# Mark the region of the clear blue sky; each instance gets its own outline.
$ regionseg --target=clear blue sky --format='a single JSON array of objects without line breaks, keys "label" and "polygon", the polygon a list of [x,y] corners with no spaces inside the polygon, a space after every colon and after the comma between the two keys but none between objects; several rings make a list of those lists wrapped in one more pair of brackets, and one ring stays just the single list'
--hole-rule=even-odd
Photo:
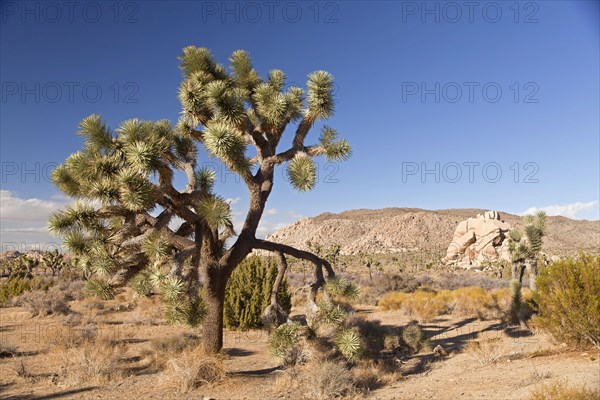
[{"label": "clear blue sky", "polygon": [[[61,2],[1,1],[1,133],[2,189],[1,242],[6,243],[44,241],[47,237],[43,229],[48,212],[66,203],[48,180],[49,170],[81,146],[81,139],[75,134],[79,120],[92,113],[102,114],[112,128],[128,118],[177,120],[180,109],[176,94],[181,78],[177,58],[185,45],[209,47],[222,64],[235,49],[248,49],[260,73],[276,67],[286,72],[291,83],[303,84],[309,72],[322,68],[335,75],[337,104],[335,116],[326,122],[351,141],[354,152],[350,161],[336,166],[319,160],[320,183],[312,193],[296,193],[284,180],[280,171],[261,232],[265,233],[302,217],[357,208],[416,207],[431,209],[476,207],[520,213],[533,208],[546,208],[550,213],[589,219],[599,219],[599,35],[599,2],[583,1],[493,2],[480,1],[471,10],[461,2],[372,2],[350,1],[318,2],[253,2],[187,1],[77,2],[73,9]],[[245,187],[227,174],[218,191],[233,201],[238,213],[245,211]],[[200,163],[212,161],[202,153]],[[422,176],[422,168],[433,171]]]}]

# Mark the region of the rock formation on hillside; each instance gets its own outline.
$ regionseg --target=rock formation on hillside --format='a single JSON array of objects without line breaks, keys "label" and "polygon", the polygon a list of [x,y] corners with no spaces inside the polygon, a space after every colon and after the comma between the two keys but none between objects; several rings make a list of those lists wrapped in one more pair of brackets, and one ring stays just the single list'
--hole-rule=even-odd
[{"label": "rock formation on hillside", "polygon": [[497,211],[488,211],[482,214],[478,214],[475,218],[470,218],[459,223],[455,231],[451,242],[447,250],[447,255],[441,260],[448,265],[455,265],[466,269],[482,267],[483,263],[497,261],[502,259],[510,261],[510,255],[508,249],[508,243],[506,239],[511,228],[511,225],[501,220],[500,215]]},{"label": "rock formation on hillside", "polygon": [[[354,255],[362,253],[375,254],[396,254],[420,252],[431,254],[439,254],[439,259],[447,255],[448,244],[458,240],[451,240],[460,223],[479,214],[486,214],[486,210],[474,209],[426,210],[413,208],[389,208],[373,210],[363,209],[346,211],[339,213],[324,213],[315,217],[302,219],[268,236],[269,240],[305,249],[309,240],[327,246],[334,244],[341,245],[341,255]],[[582,251],[596,253],[600,252],[600,221],[574,220],[559,216],[550,216],[547,220],[547,234],[544,239],[543,251],[551,255],[575,255]],[[521,228],[522,217],[503,212],[501,219],[514,228]],[[487,220],[492,220],[491,225],[500,224],[499,228],[506,229],[496,213],[488,214]],[[504,251],[497,246],[492,246],[498,255]],[[493,254],[490,247],[483,254]]]}]

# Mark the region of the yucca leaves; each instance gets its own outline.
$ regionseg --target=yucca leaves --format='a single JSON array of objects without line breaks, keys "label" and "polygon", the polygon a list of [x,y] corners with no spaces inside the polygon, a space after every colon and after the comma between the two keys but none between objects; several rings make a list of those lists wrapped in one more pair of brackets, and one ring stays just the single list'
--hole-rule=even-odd
[{"label": "yucca leaves", "polygon": [[93,297],[98,297],[103,300],[109,300],[114,298],[115,292],[114,287],[108,282],[104,280],[98,279],[91,279],[85,282],[84,288],[84,292],[86,296]]},{"label": "yucca leaves", "polygon": [[236,81],[238,86],[249,90],[253,89],[261,80],[257,73],[254,69],[249,54],[243,50],[235,50],[229,59],[231,64],[230,67],[233,73],[233,76]]},{"label": "yucca leaves", "polygon": [[211,193],[213,189],[214,185],[216,181],[216,172],[212,169],[204,167],[195,172],[195,176],[196,184],[195,189],[201,191],[205,193]]},{"label": "yucca leaves", "polygon": [[364,347],[362,338],[360,334],[357,329],[347,329],[339,333],[335,338],[335,344],[340,352],[348,361],[352,361],[357,358],[360,354],[363,347]]},{"label": "yucca leaves", "polygon": [[241,172],[247,169],[249,165],[245,155],[246,147],[246,142],[242,135],[235,131],[233,127],[227,123],[223,122],[213,122],[207,126],[204,135],[204,141],[206,149],[213,155],[217,157],[227,164],[232,169],[237,172]]},{"label": "yucca leaves", "polygon": [[325,156],[328,161],[344,161],[348,159],[351,155],[351,147],[346,139],[337,140],[337,132],[333,129],[327,126],[325,126],[322,130],[320,138],[320,143],[325,149]]},{"label": "yucca leaves", "polygon": [[144,253],[148,258],[151,262],[159,263],[167,259],[170,254],[172,248],[168,240],[159,234],[154,234],[147,238],[142,244],[141,248]]},{"label": "yucca leaves", "polygon": [[287,170],[287,177],[294,188],[300,191],[308,191],[313,189],[316,183],[317,173],[315,165],[311,158],[310,158],[304,153],[299,153],[288,163]]},{"label": "yucca leaves", "polygon": [[307,98],[309,111],[316,119],[326,119],[332,116],[334,108],[333,87],[333,76],[329,73],[325,71],[316,71],[308,76],[307,86],[308,92]]},{"label": "yucca leaves", "polygon": [[173,302],[181,299],[185,289],[184,284],[178,277],[172,276],[168,276],[162,280],[160,287],[162,296],[165,301],[169,302]]},{"label": "yucca leaves", "polygon": [[96,152],[104,148],[109,148],[113,145],[111,133],[99,115],[90,115],[82,120],[79,126],[79,130],[77,133],[81,136],[86,137],[85,146],[88,151],[92,152]]},{"label": "yucca leaves", "polygon": [[274,356],[282,359],[286,357],[287,353],[293,349],[299,342],[301,337],[301,325],[296,322],[288,322],[277,327],[271,336],[269,343],[269,348]]},{"label": "yucca leaves", "polygon": [[204,219],[211,228],[217,229],[228,226],[231,226],[231,210],[229,204],[220,198],[211,196],[205,198],[198,204],[197,209],[198,214]]}]

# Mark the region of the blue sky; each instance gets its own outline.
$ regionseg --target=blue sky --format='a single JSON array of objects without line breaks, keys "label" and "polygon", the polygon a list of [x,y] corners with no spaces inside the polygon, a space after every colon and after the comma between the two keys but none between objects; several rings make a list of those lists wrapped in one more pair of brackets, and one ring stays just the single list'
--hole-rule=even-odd
[{"label": "blue sky", "polygon": [[[518,213],[544,208],[550,213],[588,219],[599,219],[599,108],[599,19],[598,1],[478,2],[471,9],[462,2],[363,2],[359,1],[307,2],[134,1],[68,2],[2,1],[0,10],[1,78],[1,240],[4,250],[16,244],[55,241],[44,230],[47,214],[69,202],[48,182],[51,169],[81,147],[81,138],[75,135],[78,122],[88,114],[100,113],[113,128],[128,118],[177,120],[180,109],[176,94],[181,78],[177,58],[185,45],[209,47],[219,62],[226,64],[232,50],[247,49],[261,74],[276,67],[286,72],[290,84],[303,84],[308,73],[322,68],[335,75],[337,104],[335,116],[326,122],[352,143],[353,155],[349,161],[336,165],[319,160],[319,184],[310,194],[293,191],[280,170],[261,230],[262,235],[302,217],[357,208],[413,207],[432,209],[475,207]],[[245,187],[222,169],[217,191],[232,200],[238,220],[246,207]],[[199,163],[215,162],[203,153]],[[310,137],[317,140],[318,129]]]}]

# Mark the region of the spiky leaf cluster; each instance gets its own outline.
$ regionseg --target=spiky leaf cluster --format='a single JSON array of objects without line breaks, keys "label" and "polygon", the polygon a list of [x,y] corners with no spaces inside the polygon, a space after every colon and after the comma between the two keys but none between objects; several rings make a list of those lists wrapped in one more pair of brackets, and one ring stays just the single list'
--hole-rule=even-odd
[{"label": "spiky leaf cluster", "polygon": [[271,336],[269,342],[269,348],[274,356],[282,359],[286,357],[288,352],[292,350],[300,342],[302,331],[302,326],[296,322],[288,322],[277,327]]},{"label": "spiky leaf cluster", "polygon": [[328,293],[332,296],[352,301],[357,300],[360,295],[360,292],[358,287],[350,282],[349,282],[343,278],[335,278],[327,281],[325,288]]},{"label": "spiky leaf cluster", "polygon": [[344,330],[337,334],[335,338],[335,344],[337,348],[340,352],[348,361],[352,361],[357,358],[360,354],[364,346],[363,344],[363,340],[360,333],[356,328],[352,328]]}]

